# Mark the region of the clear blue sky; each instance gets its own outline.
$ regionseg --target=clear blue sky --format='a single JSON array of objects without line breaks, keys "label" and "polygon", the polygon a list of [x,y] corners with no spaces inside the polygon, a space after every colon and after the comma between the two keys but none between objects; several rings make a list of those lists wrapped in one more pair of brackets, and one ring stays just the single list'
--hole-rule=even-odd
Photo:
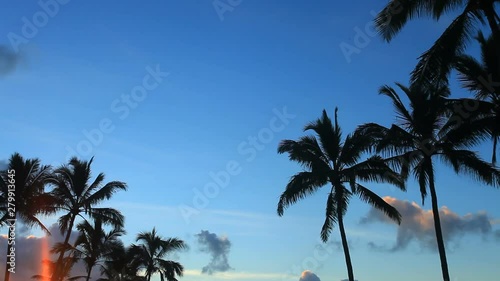
[{"label": "clear blue sky", "polygon": [[[63,163],[74,154],[84,159],[95,156],[93,171],[107,174],[107,179],[128,182],[129,191],[117,194],[108,204],[121,210],[126,215],[127,243],[139,232],[156,227],[163,236],[179,236],[191,245],[190,251],[177,256],[187,271],[182,280],[279,280],[296,265],[300,268],[286,280],[298,280],[301,271],[310,269],[323,280],[347,279],[343,254],[339,248],[316,265],[306,262],[314,253],[323,219],[326,189],[292,207],[280,219],[276,214],[277,201],[289,178],[300,168],[275,152],[280,139],[297,139],[306,123],[318,117],[325,107],[331,114],[338,105],[340,122],[347,133],[363,122],[377,122],[388,125],[393,121],[393,111],[388,100],[376,94],[379,86],[397,81],[405,83],[418,55],[427,49],[449,22],[413,21],[389,45],[377,37],[368,36],[368,42],[347,60],[340,47],[343,42],[353,46],[357,27],[364,31],[373,18],[371,11],[378,11],[387,1],[297,1],[293,0],[243,1],[220,17],[211,0],[155,1],[73,1],[59,7],[59,11],[19,46],[22,59],[15,72],[0,78],[0,96],[4,102],[0,122],[3,134],[0,158],[8,158],[15,150],[27,157],[39,157],[47,164]],[[500,244],[492,238],[500,215],[498,190],[477,184],[465,177],[455,176],[448,168],[439,166],[437,182],[440,204],[453,212],[451,216],[468,226],[477,213],[485,212],[493,227],[484,234],[477,234],[477,228],[461,226],[455,231],[448,254],[452,280],[492,280],[499,275]],[[380,223],[361,225],[359,221],[369,213],[369,207],[353,199],[346,224],[356,278],[362,281],[437,280],[441,277],[437,253],[421,247],[428,236],[416,238],[403,250],[390,253],[369,248],[369,242],[390,247],[397,242],[397,228]],[[195,237],[202,229],[228,237],[232,244],[228,262],[233,269],[223,275],[204,276],[199,271],[211,260],[208,254],[199,252]],[[5,4],[1,10],[0,43],[10,46],[8,33],[23,34],[23,16],[31,21],[41,7],[33,1]],[[210,174],[226,170],[228,163],[235,172],[227,186],[209,198],[207,206],[192,205],[197,192],[213,181]],[[370,185],[381,195],[420,203],[415,182],[409,182],[409,193],[399,192],[385,185]],[[145,80],[150,90],[138,102],[121,100]],[[106,122],[102,137],[88,147],[86,132],[95,132]],[[253,149],[248,138],[260,133],[266,142]],[[183,205],[198,208],[198,212],[187,219],[180,210]],[[275,116],[284,109],[293,117],[283,122]],[[170,73],[150,79],[148,68]],[[487,144],[481,148],[482,155],[490,157]],[[456,96],[466,95],[453,84]],[[340,241],[336,228],[331,240]]]}]

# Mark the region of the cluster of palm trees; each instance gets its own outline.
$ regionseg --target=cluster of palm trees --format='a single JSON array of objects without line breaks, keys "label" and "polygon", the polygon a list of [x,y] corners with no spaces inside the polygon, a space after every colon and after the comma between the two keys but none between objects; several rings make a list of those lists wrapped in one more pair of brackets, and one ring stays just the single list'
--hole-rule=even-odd
[{"label": "cluster of palm trees", "polygon": [[[389,42],[401,30],[408,20],[416,17],[429,16],[437,20],[447,12],[457,10],[462,11],[429,50],[420,56],[417,65],[411,74],[410,87],[396,83],[407,102],[403,100],[395,89],[386,85],[380,88],[379,93],[389,98],[396,112],[396,122],[388,127],[373,123],[361,124],[355,131],[344,138],[337,119],[337,108],[333,124],[325,110],[319,119],[304,128],[315,133],[296,140],[284,140],[279,144],[278,153],[287,153],[290,160],[299,163],[304,170],[292,176],[280,198],[277,209],[278,215],[282,216],[285,208],[326,185],[330,186],[325,214],[326,218],[321,231],[321,238],[326,242],[334,225],[338,224],[345,256],[349,280],[355,281],[343,220],[351,197],[356,196],[383,212],[398,224],[403,219],[397,210],[359,182],[379,182],[392,184],[402,190],[406,190],[405,183],[412,174],[420,189],[422,204],[430,192],[436,239],[441,265],[443,281],[450,281],[444,241],[441,228],[434,170],[437,160],[451,166],[457,174],[465,174],[482,183],[496,187],[500,186],[500,171],[496,165],[496,152],[500,131],[500,19],[495,8],[500,0],[447,0],[439,1],[417,0],[390,0],[388,4],[377,16],[375,23],[382,37]],[[457,70],[459,82],[464,89],[474,94],[473,98],[450,98],[449,77],[453,70]],[[471,148],[488,139],[493,141],[492,161],[484,161]],[[474,31],[481,50],[480,61],[464,53]],[[487,23],[491,33],[486,38],[479,29],[478,23]]]},{"label": "cluster of palm trees", "polygon": [[[153,227],[152,231],[139,233],[136,238],[137,243],[126,247],[120,238],[125,234],[124,225],[124,216],[114,208],[101,207],[102,203],[111,198],[115,192],[128,189],[126,184],[118,181],[104,182],[105,175],[101,172],[92,181],[91,166],[93,159],[86,162],[73,157],[68,164],[57,168],[41,165],[40,159],[25,159],[18,153],[14,153],[9,159],[8,170],[0,172],[0,222],[3,226],[9,217],[8,202],[9,170],[15,171],[15,215],[17,220],[27,226],[40,228],[48,235],[52,234],[39,218],[40,216],[60,214],[58,224],[64,240],[54,244],[51,253],[57,257],[55,260],[42,261],[50,268],[50,276],[34,275],[34,279],[55,281],[72,280],[90,280],[93,270],[101,270],[101,281],[133,281],[150,280],[154,274],[159,274],[161,280],[177,281],[176,276],[183,276],[183,267],[180,263],[165,259],[170,252],[187,248],[185,242],[176,238],[162,238]],[[85,264],[86,274],[81,276],[74,276],[72,270],[77,261]],[[9,281],[10,273],[6,262],[5,281]],[[72,239],[71,235],[76,229],[78,236]]]}]

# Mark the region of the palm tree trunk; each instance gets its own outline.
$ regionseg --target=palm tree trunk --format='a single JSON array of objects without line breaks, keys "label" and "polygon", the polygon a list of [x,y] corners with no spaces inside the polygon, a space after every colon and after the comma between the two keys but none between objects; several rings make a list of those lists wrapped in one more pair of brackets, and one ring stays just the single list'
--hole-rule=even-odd
[{"label": "palm tree trunk", "polygon": [[89,281],[90,279],[91,273],[93,268],[93,267],[94,266],[90,267],[87,273],[86,281]]},{"label": "palm tree trunk", "polygon": [[354,281],[354,277],[351,260],[348,245],[347,239],[343,223],[343,217],[339,213],[338,218],[338,223],[341,236],[342,243],[345,256],[347,271],[348,271],[348,275],[349,281]]},{"label": "palm tree trunk", "polygon": [[493,146],[492,163],[494,165],[496,165],[496,152],[497,148],[498,138],[499,137],[495,136],[493,138]]},{"label": "palm tree trunk", "polygon": [[443,279],[445,281],[450,281],[447,261],[444,242],[441,227],[439,212],[439,207],[438,205],[436,192],[434,182],[434,177],[432,165],[429,172],[429,187],[431,195],[431,199],[433,214],[434,224],[438,248],[441,264]]},{"label": "palm tree trunk", "polygon": [[[62,251],[59,255],[55,268],[54,274],[52,275],[56,277],[51,279],[53,280],[62,281],[63,277],[61,273],[63,266],[63,260],[65,252],[66,251]],[[64,242],[64,246],[68,244],[76,217],[77,216],[73,215],[70,222],[69,228],[68,228]]]}]

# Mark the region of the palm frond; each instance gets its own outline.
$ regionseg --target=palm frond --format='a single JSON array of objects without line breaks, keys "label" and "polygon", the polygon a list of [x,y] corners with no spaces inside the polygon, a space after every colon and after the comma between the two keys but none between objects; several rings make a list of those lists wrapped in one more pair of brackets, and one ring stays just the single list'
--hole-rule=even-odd
[{"label": "palm frond", "polygon": [[363,201],[369,204],[375,208],[383,212],[387,216],[391,219],[399,224],[401,223],[402,217],[398,210],[384,200],[375,193],[367,188],[360,184],[356,184],[356,188],[354,193],[358,195]]},{"label": "palm frond", "polygon": [[316,134],[319,139],[323,154],[327,156],[328,160],[332,161],[336,161],[339,155],[342,144],[342,133],[340,128],[338,124],[337,115],[338,110],[336,107],[335,112],[335,125],[333,125],[331,120],[328,116],[325,109],[323,110],[322,117],[311,123],[305,126],[304,131],[313,130]]},{"label": "palm frond", "polygon": [[326,212],[325,216],[325,220],[321,230],[321,238],[323,242],[329,241],[328,240],[328,239],[332,230],[334,225],[338,222],[337,216],[337,212],[335,199],[335,195],[334,191],[328,194],[327,204],[325,212]]},{"label": "palm frond", "polygon": [[328,179],[326,175],[320,174],[315,174],[311,172],[299,172],[292,177],[287,185],[285,190],[280,197],[277,210],[278,215],[281,216],[284,214],[284,210],[289,206],[295,203],[299,200],[304,198],[307,196],[312,194],[327,183]]},{"label": "palm frond", "polygon": [[500,172],[495,166],[490,163],[484,161],[475,153],[471,151],[465,150],[447,150],[440,154],[442,160],[450,164],[454,169],[456,173],[465,173],[469,175],[474,179],[481,182],[497,187],[500,185]]},{"label": "palm frond", "polygon": [[474,20],[475,16],[470,10],[470,8],[466,8],[465,11],[456,18],[436,41],[432,47],[421,55],[417,64],[411,75],[411,87],[426,87],[430,85],[440,85],[448,82],[448,76],[451,70],[455,58],[463,52],[467,44],[472,36],[472,32],[475,31],[474,26]]}]

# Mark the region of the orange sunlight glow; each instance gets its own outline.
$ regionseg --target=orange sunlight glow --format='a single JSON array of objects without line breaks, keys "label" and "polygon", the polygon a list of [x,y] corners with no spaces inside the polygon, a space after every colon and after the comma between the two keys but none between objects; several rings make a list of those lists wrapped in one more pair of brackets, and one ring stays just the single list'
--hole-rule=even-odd
[{"label": "orange sunlight glow", "polygon": [[42,281],[50,281],[51,276],[50,271],[50,265],[48,262],[50,258],[50,251],[48,243],[48,238],[46,237],[42,239],[42,243],[41,256],[42,266],[41,271]]}]

